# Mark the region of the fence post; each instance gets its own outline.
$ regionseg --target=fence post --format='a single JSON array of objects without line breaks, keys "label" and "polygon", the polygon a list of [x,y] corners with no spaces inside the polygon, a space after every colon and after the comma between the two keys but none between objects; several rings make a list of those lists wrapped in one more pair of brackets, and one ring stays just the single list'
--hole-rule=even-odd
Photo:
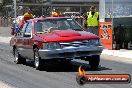
[{"label": "fence post", "polygon": [[0,28],[1,26],[1,16],[0,18]]}]

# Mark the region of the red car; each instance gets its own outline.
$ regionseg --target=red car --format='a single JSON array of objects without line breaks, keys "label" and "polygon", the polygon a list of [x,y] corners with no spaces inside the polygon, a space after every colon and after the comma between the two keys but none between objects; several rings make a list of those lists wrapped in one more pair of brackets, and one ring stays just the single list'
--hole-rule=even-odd
[{"label": "red car", "polygon": [[46,18],[38,18],[32,19],[27,21],[15,36],[11,38],[10,43],[11,47],[12,45],[13,54],[15,58],[15,62],[18,64],[19,63],[25,63],[26,61],[26,59],[31,59],[34,61],[34,65],[36,69],[40,69],[43,65],[46,60],[54,60],[65,61],[69,61],[73,59],[85,59],[89,60],[89,63],[92,69],[93,67],[94,69],[98,67],[100,60],[100,55],[103,49],[102,44],[101,46],[99,37],[91,33],[85,31],[84,32],[82,28],[77,22],[70,18],[66,17],[48,17]]}]

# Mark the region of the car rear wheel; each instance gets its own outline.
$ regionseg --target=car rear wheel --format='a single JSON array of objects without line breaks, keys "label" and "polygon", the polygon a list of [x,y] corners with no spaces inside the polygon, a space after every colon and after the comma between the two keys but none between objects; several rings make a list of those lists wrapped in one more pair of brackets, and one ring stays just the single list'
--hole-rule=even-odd
[{"label": "car rear wheel", "polygon": [[15,58],[14,62],[17,64],[25,64],[26,63],[26,59],[21,57],[21,56],[18,51],[17,48],[14,48],[13,50],[14,58]]},{"label": "car rear wheel", "polygon": [[37,48],[35,49],[34,50],[34,65],[36,69],[37,70],[41,70],[43,65],[43,62],[40,56]]},{"label": "car rear wheel", "polygon": [[93,57],[89,60],[89,64],[92,70],[96,70],[98,68],[100,61],[100,55],[94,55],[96,56],[91,56]]}]

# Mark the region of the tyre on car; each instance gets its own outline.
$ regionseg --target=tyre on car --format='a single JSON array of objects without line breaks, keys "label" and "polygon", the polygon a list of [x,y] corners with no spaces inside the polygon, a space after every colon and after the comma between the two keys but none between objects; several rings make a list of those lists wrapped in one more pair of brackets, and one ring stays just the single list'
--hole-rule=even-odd
[{"label": "tyre on car", "polygon": [[22,57],[21,56],[19,53],[17,48],[13,48],[13,53],[15,60],[13,61],[17,64],[25,64],[26,63],[26,59]]},{"label": "tyre on car", "polygon": [[39,53],[38,49],[36,47],[34,50],[34,66],[36,69],[37,70],[41,70],[43,66],[43,61],[40,56]]},{"label": "tyre on car", "polygon": [[100,61],[100,55],[95,55],[94,57],[93,55],[91,59],[90,57],[89,64],[92,70],[96,70],[98,68]]}]

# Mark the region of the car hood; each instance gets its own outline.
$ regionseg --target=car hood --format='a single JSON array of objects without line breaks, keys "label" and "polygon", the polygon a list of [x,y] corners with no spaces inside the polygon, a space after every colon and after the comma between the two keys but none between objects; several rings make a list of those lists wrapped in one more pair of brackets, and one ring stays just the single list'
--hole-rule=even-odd
[{"label": "car hood", "polygon": [[37,34],[36,38],[37,37],[38,40],[38,37],[41,38],[41,41],[46,42],[68,42],[75,41],[84,40],[95,39],[100,38],[98,36],[92,33],[84,31],[80,31],[68,30],[55,30],[50,33],[42,34]]}]

